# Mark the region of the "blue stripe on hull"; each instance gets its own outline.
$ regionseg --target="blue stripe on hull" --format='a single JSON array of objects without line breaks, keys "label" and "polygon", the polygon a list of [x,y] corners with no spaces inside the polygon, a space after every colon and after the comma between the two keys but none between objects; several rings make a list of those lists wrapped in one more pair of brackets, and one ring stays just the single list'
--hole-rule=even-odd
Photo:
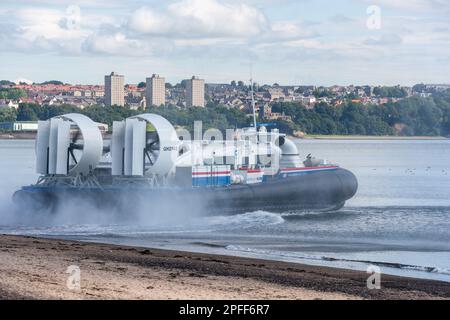
[{"label": "blue stripe on hull", "polygon": [[217,186],[225,186],[230,184],[231,182],[230,176],[210,176],[206,177],[194,177],[192,180],[192,185],[195,187]]},{"label": "blue stripe on hull", "polygon": [[309,169],[304,170],[306,169],[295,171],[281,171],[279,174],[279,176],[283,178],[287,177],[303,175],[308,174],[317,173],[315,172],[331,171],[335,171],[339,168],[336,167],[332,167],[334,168],[324,168],[316,169],[318,168],[307,170]]}]

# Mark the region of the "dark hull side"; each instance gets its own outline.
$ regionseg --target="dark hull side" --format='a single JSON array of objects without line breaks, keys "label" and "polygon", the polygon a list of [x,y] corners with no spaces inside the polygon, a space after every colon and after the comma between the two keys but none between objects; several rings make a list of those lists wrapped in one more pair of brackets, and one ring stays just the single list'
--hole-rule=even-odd
[{"label": "dark hull side", "polygon": [[300,210],[336,210],[341,208],[347,200],[354,196],[358,187],[357,179],[350,171],[339,168],[332,171],[321,171],[284,178],[273,178],[263,183],[251,185],[233,185],[225,187],[203,188],[160,188],[156,189],[127,187],[127,188],[110,187],[102,188],[71,188],[35,186],[24,187],[14,194],[14,202],[20,206],[25,206],[36,211],[56,211],[66,203],[88,203],[99,208],[107,208],[127,212],[134,210],[168,210],[193,210],[198,213],[211,214],[233,214],[250,211],[263,210],[274,212],[282,212]]}]

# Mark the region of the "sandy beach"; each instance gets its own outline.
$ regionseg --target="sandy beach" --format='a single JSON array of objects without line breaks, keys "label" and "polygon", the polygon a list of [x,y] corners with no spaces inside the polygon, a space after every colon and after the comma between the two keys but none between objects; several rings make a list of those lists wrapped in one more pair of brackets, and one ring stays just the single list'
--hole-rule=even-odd
[{"label": "sandy beach", "polygon": [[[7,299],[444,299],[450,297],[450,283],[382,275],[382,290],[369,290],[366,286],[367,274],[363,272],[312,266],[290,263],[244,258],[120,246],[16,236],[0,236],[0,299]],[[73,265],[80,267],[80,288],[67,287],[67,281],[69,276],[68,267]]]}]

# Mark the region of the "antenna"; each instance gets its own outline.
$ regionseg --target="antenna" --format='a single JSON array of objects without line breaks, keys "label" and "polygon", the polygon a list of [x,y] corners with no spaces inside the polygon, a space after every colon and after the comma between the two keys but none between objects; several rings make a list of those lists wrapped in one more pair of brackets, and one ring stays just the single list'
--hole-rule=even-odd
[{"label": "antenna", "polygon": [[252,63],[251,65],[251,72],[250,70],[251,76],[250,82],[251,86],[251,96],[252,102],[253,118],[253,122],[255,130],[256,131],[257,131],[257,127],[256,116],[255,107],[254,90],[253,76],[253,72]]}]

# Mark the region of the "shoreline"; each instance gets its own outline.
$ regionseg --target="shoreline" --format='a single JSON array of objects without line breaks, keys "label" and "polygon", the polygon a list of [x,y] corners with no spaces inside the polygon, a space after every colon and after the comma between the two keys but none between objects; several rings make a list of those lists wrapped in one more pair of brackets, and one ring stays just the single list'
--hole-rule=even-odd
[{"label": "shoreline", "polygon": [[[37,135],[37,133],[35,132],[21,132],[19,133],[0,133],[0,140],[35,140]],[[105,134],[104,138],[110,139],[109,138],[112,136],[109,134]]]},{"label": "shoreline", "polygon": [[[259,259],[144,248],[32,237],[0,235],[0,299],[226,299],[339,299],[450,299],[450,283],[438,281],[383,275],[381,279],[381,290],[368,290],[366,283],[369,274],[359,271],[315,266]],[[67,268],[72,265],[79,266],[81,273],[81,290],[69,290],[66,285],[68,275]]]},{"label": "shoreline", "polygon": [[426,141],[431,140],[429,141],[440,140],[449,140],[450,138],[439,136],[381,136],[355,136],[351,135],[347,136],[321,135],[308,135],[298,139],[311,140],[387,140],[397,140],[401,141],[420,140]]},{"label": "shoreline", "polygon": [[[391,136],[357,136],[351,135],[347,136],[343,135],[308,135],[301,137],[299,137],[288,135],[288,137],[295,140],[299,139],[300,140],[383,140],[397,140],[401,141],[403,140],[407,141],[414,140],[432,141],[439,140],[450,140],[450,138],[446,137],[438,136]],[[35,140],[36,136],[36,133],[0,133],[0,140]],[[110,138],[109,133],[103,138]]]}]

